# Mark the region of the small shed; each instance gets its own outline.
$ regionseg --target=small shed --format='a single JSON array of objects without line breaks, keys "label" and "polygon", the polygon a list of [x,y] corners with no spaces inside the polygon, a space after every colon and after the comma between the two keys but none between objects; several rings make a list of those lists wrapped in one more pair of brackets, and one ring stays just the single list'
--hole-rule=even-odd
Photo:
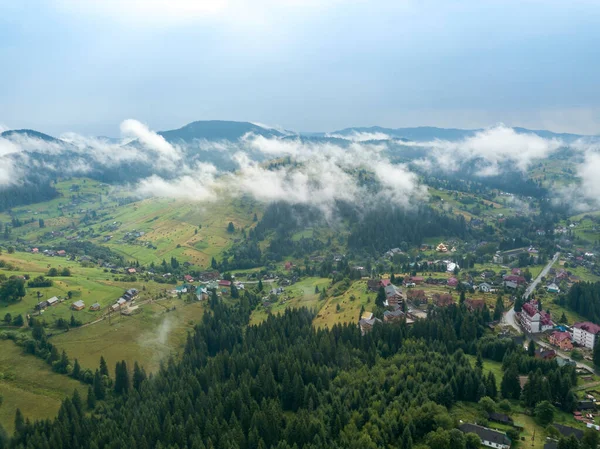
[{"label": "small shed", "polygon": [[91,311],[99,311],[101,308],[100,304],[98,303],[94,303],[90,308]]}]

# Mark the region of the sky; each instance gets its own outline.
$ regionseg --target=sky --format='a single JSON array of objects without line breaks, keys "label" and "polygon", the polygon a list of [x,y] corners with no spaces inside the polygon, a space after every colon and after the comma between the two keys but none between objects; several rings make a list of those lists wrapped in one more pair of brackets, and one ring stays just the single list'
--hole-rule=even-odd
[{"label": "sky", "polygon": [[328,131],[355,126],[405,127],[422,125],[465,128],[490,127],[498,124],[588,134],[600,134],[600,92],[598,88],[600,27],[600,2],[589,0],[462,0],[195,0],[0,0],[0,128],[31,128],[54,135],[70,131],[86,135],[119,135],[122,121],[133,118],[157,130],[177,128],[192,121],[216,119],[258,122],[300,131]]}]

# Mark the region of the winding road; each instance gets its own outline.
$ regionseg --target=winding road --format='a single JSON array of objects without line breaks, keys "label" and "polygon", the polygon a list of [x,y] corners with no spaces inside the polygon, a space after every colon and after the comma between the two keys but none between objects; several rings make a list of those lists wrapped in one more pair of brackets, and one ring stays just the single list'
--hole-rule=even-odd
[{"label": "winding road", "polygon": [[[523,296],[526,301],[535,289],[543,277],[547,275],[550,269],[558,259],[560,255],[558,251],[535,279],[527,288]],[[587,370],[593,373],[593,369],[587,365],[571,359],[568,354],[553,347],[547,343],[540,340],[538,336],[534,334],[526,334],[526,336],[535,341],[537,345],[549,349],[553,349],[561,357],[575,362],[577,367]],[[507,325],[515,329],[519,334],[523,334],[523,331],[517,321],[516,313],[513,306],[510,310],[506,312],[503,318],[503,324]]]}]

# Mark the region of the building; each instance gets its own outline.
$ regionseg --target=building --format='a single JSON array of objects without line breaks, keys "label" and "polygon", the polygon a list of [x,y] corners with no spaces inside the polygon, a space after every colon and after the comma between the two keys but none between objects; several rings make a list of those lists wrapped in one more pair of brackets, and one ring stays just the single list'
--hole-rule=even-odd
[{"label": "building", "polygon": [[447,280],[447,285],[451,287],[456,287],[458,284],[458,279],[454,277],[452,277]]},{"label": "building", "polygon": [[439,243],[436,248],[436,251],[441,252],[448,252],[448,248],[447,247],[444,243]]},{"label": "building", "polygon": [[473,424],[465,423],[458,428],[464,433],[474,433],[478,435],[481,441],[482,445],[498,449],[510,449],[511,441],[506,434],[507,433],[497,431],[484,427]]},{"label": "building", "polygon": [[582,430],[556,423],[552,424],[559,432],[563,437],[568,437],[572,435],[576,437],[579,441],[583,436],[583,432],[584,433]]},{"label": "building", "polygon": [[364,335],[372,330],[373,326],[377,323],[381,323],[381,320],[373,316],[373,313],[369,312],[365,312],[359,321],[359,325],[362,335]]},{"label": "building", "polygon": [[192,276],[188,274],[184,275],[184,280],[187,282],[194,282],[194,280]]},{"label": "building", "polygon": [[227,280],[220,280],[218,283],[219,287],[230,287],[231,285],[231,281]]},{"label": "building", "polygon": [[59,303],[59,299],[55,296],[46,301],[48,306],[52,306],[58,303]]},{"label": "building", "polygon": [[513,419],[509,416],[505,414],[493,412],[488,414],[488,420],[494,422],[500,423],[513,426],[512,425],[514,424]]},{"label": "building", "polygon": [[101,308],[100,304],[98,303],[94,303],[90,308],[91,311],[99,311]]},{"label": "building", "polygon": [[389,311],[385,311],[384,314],[384,320],[382,320],[386,323],[394,322],[398,322],[402,320],[405,315],[403,311],[399,309],[395,309],[397,310]]},{"label": "building", "polygon": [[523,304],[521,313],[520,314],[520,322],[525,331],[529,333],[540,333],[552,329],[553,325],[550,314],[543,311],[538,311],[538,306],[536,301],[530,301],[530,302]]},{"label": "building", "polygon": [[581,322],[573,325],[573,342],[581,346],[591,349],[593,349],[596,342],[596,337],[599,332],[600,334],[600,326],[590,322]]},{"label": "building", "polygon": [[560,293],[560,289],[555,283],[551,283],[551,284],[547,286],[547,291],[550,293]]},{"label": "building", "polygon": [[453,294],[445,293],[434,293],[432,297],[432,299],[435,305],[439,307],[446,307],[455,304],[455,301],[452,295]]},{"label": "building", "polygon": [[388,306],[392,306],[392,307],[400,305],[403,301],[402,290],[392,284],[388,284],[385,288],[386,299]]},{"label": "building", "polygon": [[83,301],[81,300],[77,300],[79,301],[74,302],[71,307],[72,309],[77,311],[82,310],[85,308],[85,305]]},{"label": "building", "polygon": [[571,339],[571,334],[568,332],[561,332],[557,331],[552,333],[549,337],[549,342],[553,345],[558,347],[564,351],[569,351],[573,349],[573,345]]},{"label": "building", "polygon": [[489,283],[484,283],[486,282],[479,284],[478,289],[481,292],[488,293],[492,292],[493,288]]}]

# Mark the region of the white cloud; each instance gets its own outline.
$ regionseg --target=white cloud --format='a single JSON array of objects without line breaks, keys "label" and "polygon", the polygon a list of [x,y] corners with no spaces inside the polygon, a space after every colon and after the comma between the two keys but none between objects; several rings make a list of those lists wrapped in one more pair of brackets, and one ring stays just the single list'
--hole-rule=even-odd
[{"label": "white cloud", "polygon": [[179,148],[177,148],[169,143],[161,136],[148,128],[147,126],[136,120],[128,119],[121,123],[120,129],[122,134],[127,137],[132,137],[137,138],[144,147],[156,153],[163,163],[171,164],[181,159],[181,152]]},{"label": "white cloud", "polygon": [[327,132],[326,137],[336,138],[358,142],[370,141],[385,140],[390,140],[391,136],[381,132],[361,132],[354,130],[350,134],[328,133]]},{"label": "white cloud", "polygon": [[499,164],[510,162],[518,171],[526,172],[532,162],[546,157],[561,147],[564,143],[558,139],[548,139],[532,134],[518,133],[513,129],[503,125],[499,125],[479,132],[472,136],[456,142],[441,140],[436,140],[429,142],[419,143],[415,142],[408,144],[432,149],[431,157],[437,162],[437,167],[449,171],[455,170],[461,163],[482,158],[485,163],[481,168],[480,175],[485,176],[497,174],[500,170]]}]

